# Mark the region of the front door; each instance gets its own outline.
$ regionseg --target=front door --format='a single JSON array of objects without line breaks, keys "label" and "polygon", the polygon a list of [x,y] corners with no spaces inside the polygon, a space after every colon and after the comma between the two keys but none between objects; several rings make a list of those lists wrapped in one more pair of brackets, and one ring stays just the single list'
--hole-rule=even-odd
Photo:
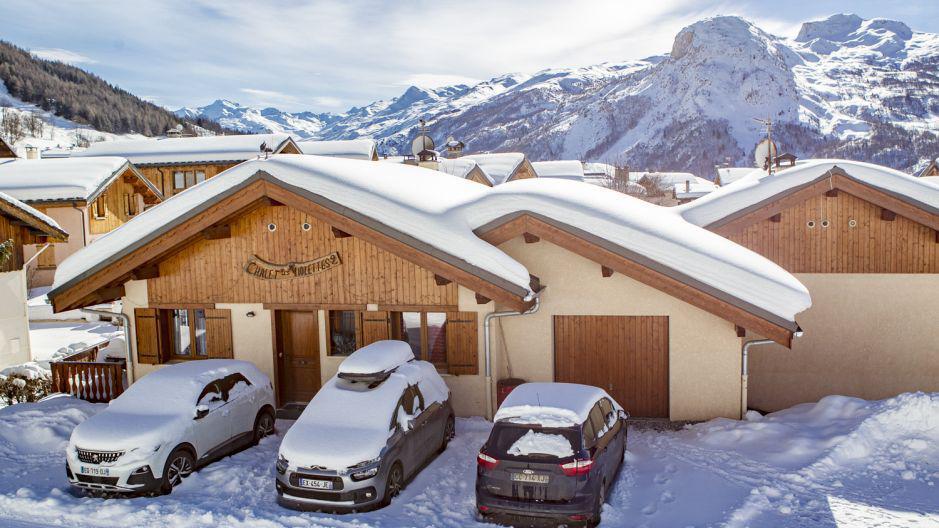
[{"label": "front door", "polygon": [[308,403],[321,387],[318,324],[318,311],[276,311],[275,325],[278,360],[278,393],[280,406],[293,402]]}]

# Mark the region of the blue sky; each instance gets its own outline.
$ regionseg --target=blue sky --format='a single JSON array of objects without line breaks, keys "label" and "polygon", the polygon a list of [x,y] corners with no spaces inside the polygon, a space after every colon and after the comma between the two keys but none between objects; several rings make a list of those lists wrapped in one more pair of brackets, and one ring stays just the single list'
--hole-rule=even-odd
[{"label": "blue sky", "polygon": [[603,0],[432,1],[382,2],[371,0],[324,1],[302,0],[167,0],[155,1],[71,0],[1,0],[0,20],[13,22],[1,25],[0,38],[45,56],[64,60],[96,73],[112,83],[169,108],[203,105],[221,97],[253,106],[274,106],[287,110],[341,111],[400,94],[408,85],[433,86],[488,79],[499,74],[636,59],[668,51],[678,30],[700,18],[722,14],[742,15],[774,35],[795,36],[802,21],[823,18],[836,12],[854,12],[866,18],[880,17],[901,20],[917,31],[939,32],[939,0],[871,1],[780,0],[776,1],[658,0],[654,2]]}]

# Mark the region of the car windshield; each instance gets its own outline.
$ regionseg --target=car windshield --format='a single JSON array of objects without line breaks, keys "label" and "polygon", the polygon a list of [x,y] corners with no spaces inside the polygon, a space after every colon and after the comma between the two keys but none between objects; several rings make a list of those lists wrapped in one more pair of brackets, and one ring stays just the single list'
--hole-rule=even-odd
[{"label": "car windshield", "polygon": [[491,456],[501,459],[508,459],[542,461],[547,460],[558,460],[572,457],[581,451],[581,436],[578,428],[551,428],[532,425],[497,423],[492,430],[487,446],[487,453]]}]

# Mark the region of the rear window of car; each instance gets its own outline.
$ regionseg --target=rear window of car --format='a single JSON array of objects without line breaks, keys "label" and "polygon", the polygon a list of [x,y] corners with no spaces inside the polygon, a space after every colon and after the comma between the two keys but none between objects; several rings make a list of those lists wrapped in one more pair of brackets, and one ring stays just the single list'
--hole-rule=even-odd
[{"label": "rear window of car", "polygon": [[[499,459],[527,460],[538,461],[560,459],[571,457],[559,457],[555,454],[533,452],[521,455],[512,453],[518,451],[517,444],[524,436],[532,431],[541,435],[556,435],[566,439],[575,455],[581,451],[582,445],[579,429],[575,428],[547,428],[530,425],[514,424],[496,424],[492,430],[486,449],[487,454]],[[513,450],[513,446],[517,447]]]}]

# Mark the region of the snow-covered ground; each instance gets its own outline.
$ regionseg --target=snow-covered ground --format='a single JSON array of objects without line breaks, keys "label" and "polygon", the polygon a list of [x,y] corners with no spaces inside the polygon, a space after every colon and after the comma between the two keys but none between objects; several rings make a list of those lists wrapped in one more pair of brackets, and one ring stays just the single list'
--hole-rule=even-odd
[{"label": "snow-covered ground", "polygon": [[[877,402],[836,396],[750,421],[715,420],[673,432],[631,429],[627,458],[604,512],[603,526],[770,526],[779,527],[880,526],[938,526],[939,517],[939,394],[917,393]],[[446,452],[431,463],[388,508],[370,513],[339,516],[296,512],[279,507],[275,501],[273,467],[276,451],[291,422],[278,421],[278,435],[263,440],[261,445],[216,462],[189,478],[169,496],[156,498],[106,499],[78,497],[70,493],[63,470],[64,451],[71,428],[104,407],[61,397],[34,404],[19,404],[0,410],[0,525],[27,525],[179,527],[331,527],[474,526],[475,456],[491,425],[482,419],[458,419],[457,436]]]},{"label": "snow-covered ground", "polygon": [[62,347],[70,347],[74,349],[80,349],[100,344],[123,336],[123,330],[107,322],[90,322],[80,321],[64,322],[30,322],[30,339],[33,361],[49,361]]}]

